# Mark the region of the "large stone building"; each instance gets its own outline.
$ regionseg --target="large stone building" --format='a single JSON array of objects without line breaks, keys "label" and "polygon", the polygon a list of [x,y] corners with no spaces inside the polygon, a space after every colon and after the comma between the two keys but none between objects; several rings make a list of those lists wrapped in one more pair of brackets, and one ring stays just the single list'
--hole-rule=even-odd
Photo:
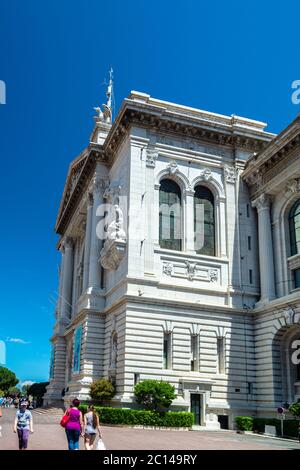
[{"label": "large stone building", "polygon": [[275,409],[285,401],[292,402],[300,398],[300,369],[291,359],[295,339],[300,339],[300,124],[299,117],[278,136],[265,131],[264,123],[237,116],[224,116],[155,99],[144,93],[133,92],[124,101],[112,124],[109,87],[109,99],[103,110],[99,108],[90,142],[86,149],[71,163],[56,224],[62,258],[55,329],[51,339],[53,346],[50,376],[45,402],[49,404],[59,401],[65,388],[65,402],[75,396],[87,401],[90,383],[101,376],[115,381],[117,393],[113,401],[114,406],[134,407],[133,388],[138,381],[149,378],[161,379],[174,384],[177,396],[172,409],[193,410],[197,424],[211,427],[232,427],[235,415],[274,416]]}]

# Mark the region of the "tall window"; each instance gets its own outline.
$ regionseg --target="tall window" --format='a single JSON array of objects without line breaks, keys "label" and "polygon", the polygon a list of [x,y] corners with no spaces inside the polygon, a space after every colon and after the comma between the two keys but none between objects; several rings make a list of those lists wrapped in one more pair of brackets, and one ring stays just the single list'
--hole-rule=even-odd
[{"label": "tall window", "polygon": [[172,180],[166,179],[161,181],[159,196],[159,237],[160,247],[180,251],[182,248],[182,220],[181,213],[182,215],[181,198],[181,191],[177,183]]},{"label": "tall window", "polygon": [[224,337],[220,338],[222,337],[218,338],[217,339],[217,345],[218,365],[218,373],[220,374],[224,374],[225,372],[225,339]]},{"label": "tall window", "polygon": [[215,256],[215,227],[214,204],[214,197],[211,191],[207,188],[203,186],[198,186],[195,188],[194,201],[194,221],[195,243],[195,249],[197,253],[206,255]]},{"label": "tall window", "polygon": [[171,342],[172,336],[171,338],[171,333],[164,333],[163,344],[163,368],[166,369],[171,369],[172,367],[172,362],[171,357],[172,347]]},{"label": "tall window", "polygon": [[300,268],[297,269],[293,271],[294,284],[294,288],[296,289],[300,288]]},{"label": "tall window", "polygon": [[198,371],[199,369],[199,336],[197,335],[191,335],[191,371]]},{"label": "tall window", "polygon": [[291,210],[289,216],[290,240],[291,242],[291,255],[300,254],[300,200],[298,200],[294,205]]}]

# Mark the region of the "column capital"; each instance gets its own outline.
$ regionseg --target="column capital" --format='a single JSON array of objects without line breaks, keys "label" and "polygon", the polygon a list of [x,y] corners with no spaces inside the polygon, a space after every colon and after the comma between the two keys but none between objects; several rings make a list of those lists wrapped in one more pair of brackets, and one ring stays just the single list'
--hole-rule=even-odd
[{"label": "column capital", "polygon": [[258,212],[263,211],[261,210],[266,210],[270,208],[271,200],[271,196],[265,193],[263,194],[253,201],[252,201],[251,205],[256,208]]},{"label": "column capital", "polygon": [[62,241],[61,245],[61,249],[62,253],[64,253],[66,249],[72,249],[74,245],[74,241],[72,237],[69,236],[65,236]]},{"label": "column capital", "polygon": [[103,193],[107,187],[109,182],[108,179],[97,175],[96,175],[92,178],[91,184],[89,189],[89,193],[91,193],[95,198],[95,195],[98,195]]}]

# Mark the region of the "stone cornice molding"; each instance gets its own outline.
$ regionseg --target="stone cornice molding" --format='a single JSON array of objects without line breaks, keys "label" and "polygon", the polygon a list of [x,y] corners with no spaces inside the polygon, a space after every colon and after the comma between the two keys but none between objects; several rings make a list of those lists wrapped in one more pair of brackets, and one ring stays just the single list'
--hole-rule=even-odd
[{"label": "stone cornice molding", "polygon": [[250,191],[253,198],[262,189],[269,184],[277,176],[284,171],[291,165],[299,160],[300,138],[300,117],[298,116],[282,133],[270,142],[266,149],[259,153],[254,154],[247,162],[242,177],[250,187]]}]

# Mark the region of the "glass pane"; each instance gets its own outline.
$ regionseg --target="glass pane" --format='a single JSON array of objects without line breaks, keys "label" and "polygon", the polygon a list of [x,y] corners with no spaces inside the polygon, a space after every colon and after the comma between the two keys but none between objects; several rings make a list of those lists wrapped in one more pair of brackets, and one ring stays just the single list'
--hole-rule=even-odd
[{"label": "glass pane", "polygon": [[294,278],[295,288],[300,288],[300,269],[298,269],[294,271]]},{"label": "glass pane", "polygon": [[161,182],[159,198],[159,239],[161,247],[174,250],[181,250],[181,241],[182,237],[181,230],[181,217],[182,213],[181,202],[181,192],[179,186],[172,180],[165,179]]},{"label": "glass pane", "polygon": [[290,231],[291,253],[291,255],[294,255],[300,253],[300,201],[297,201],[295,205],[291,208],[289,219]]},{"label": "glass pane", "polygon": [[214,198],[212,192],[207,188],[203,186],[198,186],[195,188],[194,203],[194,221],[195,243],[196,253],[215,256],[215,227],[214,204]]}]

